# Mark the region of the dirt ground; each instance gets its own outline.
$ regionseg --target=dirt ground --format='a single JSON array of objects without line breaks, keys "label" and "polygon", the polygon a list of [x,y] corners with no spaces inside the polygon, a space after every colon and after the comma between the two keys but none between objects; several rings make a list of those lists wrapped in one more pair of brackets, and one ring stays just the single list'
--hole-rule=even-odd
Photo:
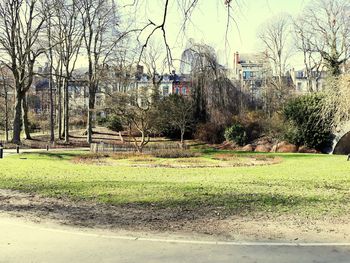
[{"label": "dirt ground", "polygon": [[[65,143],[64,141],[56,140],[54,144],[49,144],[50,136],[48,133],[44,134],[40,133],[33,134],[31,140],[22,140],[20,147],[23,148],[45,149],[48,144],[52,148],[60,148],[89,147],[89,145],[86,141],[86,136],[84,133],[84,129],[79,129],[70,131],[70,143]],[[93,142],[100,142],[118,144],[116,143],[121,143],[119,133],[115,132],[103,127],[98,127],[94,129]],[[13,149],[16,148],[16,145],[9,143],[4,143],[5,148]]]},{"label": "dirt ground", "polygon": [[296,218],[287,218],[283,217],[271,218],[264,216],[247,217],[225,216],[217,209],[209,208],[200,208],[195,211],[178,208],[171,208],[161,209],[151,205],[147,207],[134,205],[117,206],[87,202],[75,202],[68,200],[41,197],[36,195],[7,190],[0,190],[0,213],[21,217],[37,222],[49,221],[66,225],[99,229],[106,229],[120,231],[133,231],[146,233],[163,234],[169,233],[182,236],[193,235],[223,240],[256,241],[288,241],[311,242],[350,242],[350,230],[349,217],[329,221],[307,221]]}]

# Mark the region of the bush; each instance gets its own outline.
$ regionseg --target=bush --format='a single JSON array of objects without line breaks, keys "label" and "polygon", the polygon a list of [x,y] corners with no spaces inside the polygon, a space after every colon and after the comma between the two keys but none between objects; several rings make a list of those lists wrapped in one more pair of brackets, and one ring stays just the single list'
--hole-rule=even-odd
[{"label": "bush", "polygon": [[266,117],[264,113],[260,111],[251,111],[247,112],[242,113],[244,114],[237,115],[233,117],[233,123],[238,123],[244,127],[246,134],[246,142],[251,142],[257,139],[262,136],[264,130],[263,128]]},{"label": "bush", "polygon": [[196,130],[194,137],[199,140],[205,142],[213,144],[222,143],[224,140],[224,129],[220,126],[214,123],[204,123],[206,124],[201,124],[197,125]]},{"label": "bush", "polygon": [[274,113],[271,117],[267,117],[263,122],[262,124],[264,135],[270,138],[276,139],[278,140],[287,141],[291,143],[296,144],[298,131],[291,121],[286,121],[284,115],[280,113]]},{"label": "bush", "polygon": [[320,113],[322,109],[322,105],[324,102],[324,95],[320,94],[311,94],[298,97],[293,99],[288,102],[283,111],[285,118],[293,124],[296,130],[295,134],[294,143],[298,145],[302,145],[319,150],[324,150],[332,145],[333,138],[331,126],[331,120],[326,120],[320,117]]},{"label": "bush", "polygon": [[245,145],[247,141],[247,138],[245,129],[241,124],[237,123],[236,123],[231,126],[227,128],[226,127],[225,133],[224,135],[226,140],[229,141],[234,142],[241,146]]},{"label": "bush", "polygon": [[117,132],[123,131],[123,128],[121,120],[116,116],[113,116],[109,117],[106,123],[106,127],[111,130]]},{"label": "bush", "polygon": [[108,122],[108,118],[106,117],[97,116],[96,120],[98,125],[101,126],[106,127]]}]

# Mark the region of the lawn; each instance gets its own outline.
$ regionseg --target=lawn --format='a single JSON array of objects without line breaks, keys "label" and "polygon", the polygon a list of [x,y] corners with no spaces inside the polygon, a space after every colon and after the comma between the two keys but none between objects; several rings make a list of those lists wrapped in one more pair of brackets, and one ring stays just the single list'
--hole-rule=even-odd
[{"label": "lawn", "polygon": [[[0,160],[0,188],[17,190],[39,194],[43,196],[62,198],[76,201],[83,200],[120,206],[131,205],[142,207],[185,209],[196,211],[217,211],[225,215],[238,215],[242,216],[264,214],[275,216],[281,215],[320,219],[347,216],[350,211],[350,164],[344,156],[295,154],[271,154],[237,153],[226,151],[203,151],[201,156],[190,158],[188,163],[198,163],[202,165],[186,166],[182,167],[175,164],[186,163],[186,160],[176,159],[146,158],[142,160],[106,158],[101,162],[85,163],[73,162],[83,153],[77,152],[34,153],[10,156]],[[220,167],[217,156],[223,159],[225,155],[248,161],[255,160],[278,160],[267,165],[245,166],[234,164]],[[233,164],[228,157],[228,163]],[[157,164],[152,166],[145,164]]]}]

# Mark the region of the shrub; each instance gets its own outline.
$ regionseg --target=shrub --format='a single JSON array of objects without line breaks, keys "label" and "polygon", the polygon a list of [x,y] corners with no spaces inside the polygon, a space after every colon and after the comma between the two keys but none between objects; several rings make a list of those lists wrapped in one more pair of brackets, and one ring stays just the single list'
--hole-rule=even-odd
[{"label": "shrub", "polygon": [[214,123],[204,123],[206,124],[201,124],[197,125],[195,135],[195,139],[197,139],[201,141],[213,144],[222,143],[224,140],[224,129],[220,126]]},{"label": "shrub", "polygon": [[320,113],[322,109],[322,105],[324,102],[324,95],[320,94],[310,94],[295,98],[289,101],[285,107],[283,112],[286,119],[294,125],[296,129],[294,141],[297,145],[302,145],[319,150],[324,150],[332,145],[333,138],[331,126],[331,120],[326,120],[320,117]]},{"label": "shrub", "polygon": [[260,111],[251,111],[247,112],[242,113],[244,114],[237,115],[233,117],[233,123],[237,123],[241,124],[244,128],[246,133],[246,142],[251,142],[262,136],[264,130],[263,128],[266,117],[264,113]]},{"label": "shrub", "polygon": [[224,135],[226,140],[229,141],[234,142],[241,146],[242,146],[247,143],[247,138],[245,129],[241,124],[237,123],[236,123],[231,126],[227,128],[226,127],[225,133]]},{"label": "shrub", "polygon": [[107,117],[97,116],[96,121],[97,119],[97,124],[100,126],[105,126],[103,127],[107,126],[108,120],[108,118]]},{"label": "shrub", "polygon": [[121,120],[116,116],[112,116],[110,117],[109,117],[106,123],[107,124],[106,127],[111,130],[116,132],[123,131],[123,128]]}]

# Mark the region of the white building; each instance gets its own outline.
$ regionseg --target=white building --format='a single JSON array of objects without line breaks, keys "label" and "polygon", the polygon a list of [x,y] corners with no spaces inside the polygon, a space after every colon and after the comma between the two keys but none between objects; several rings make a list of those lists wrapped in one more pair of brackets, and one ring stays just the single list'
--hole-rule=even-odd
[{"label": "white building", "polygon": [[239,54],[237,51],[234,56],[233,71],[233,75],[234,79],[238,81],[243,91],[251,93],[253,97],[259,97],[263,83],[263,77],[267,72],[270,67],[267,59],[265,53],[255,53]]},{"label": "white building", "polygon": [[311,78],[308,78],[307,75],[306,70],[304,69],[296,71],[293,68],[290,72],[291,77],[293,82],[295,86],[295,91],[298,93],[307,93],[312,91],[315,92],[322,91],[325,83],[326,73],[326,71],[313,71],[312,74]]}]

